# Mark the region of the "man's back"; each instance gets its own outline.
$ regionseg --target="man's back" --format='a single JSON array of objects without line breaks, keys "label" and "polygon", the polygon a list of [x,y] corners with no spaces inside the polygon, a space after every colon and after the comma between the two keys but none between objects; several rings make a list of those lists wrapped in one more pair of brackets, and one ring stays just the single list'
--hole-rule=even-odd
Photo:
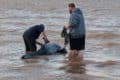
[{"label": "man's back", "polygon": [[36,25],[32,27],[31,27],[27,30],[24,32],[23,36],[27,37],[31,39],[37,39],[41,33],[42,32],[44,31],[44,25],[40,24],[42,25]]}]

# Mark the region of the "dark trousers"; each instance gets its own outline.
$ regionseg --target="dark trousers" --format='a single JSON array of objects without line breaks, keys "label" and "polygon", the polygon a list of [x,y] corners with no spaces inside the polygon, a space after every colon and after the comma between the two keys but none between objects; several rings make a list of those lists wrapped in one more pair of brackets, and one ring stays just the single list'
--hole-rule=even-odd
[{"label": "dark trousers", "polygon": [[36,40],[27,38],[28,37],[23,37],[26,49],[26,52],[30,52],[29,51],[33,52],[37,50],[36,44]]}]

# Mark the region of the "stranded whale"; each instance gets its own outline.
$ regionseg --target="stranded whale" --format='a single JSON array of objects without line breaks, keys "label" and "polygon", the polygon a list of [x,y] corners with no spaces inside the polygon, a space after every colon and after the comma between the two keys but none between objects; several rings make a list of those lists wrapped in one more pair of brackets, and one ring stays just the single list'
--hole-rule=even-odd
[{"label": "stranded whale", "polygon": [[46,55],[50,55],[59,54],[63,54],[67,53],[67,50],[64,48],[63,48],[59,45],[55,43],[45,43],[47,44],[43,44],[39,50],[35,52],[28,53],[22,56],[21,59],[29,59],[37,56]]}]

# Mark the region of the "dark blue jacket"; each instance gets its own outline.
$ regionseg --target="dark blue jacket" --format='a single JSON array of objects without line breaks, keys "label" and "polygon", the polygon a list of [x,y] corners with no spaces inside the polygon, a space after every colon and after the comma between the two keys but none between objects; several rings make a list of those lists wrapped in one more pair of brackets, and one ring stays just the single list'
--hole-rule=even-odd
[{"label": "dark blue jacket", "polygon": [[42,31],[43,33],[44,29],[44,25],[42,24],[40,25],[36,25],[32,27],[31,27],[27,30],[24,32],[23,37],[29,38],[30,39],[34,39],[34,40],[38,38],[40,35]]}]

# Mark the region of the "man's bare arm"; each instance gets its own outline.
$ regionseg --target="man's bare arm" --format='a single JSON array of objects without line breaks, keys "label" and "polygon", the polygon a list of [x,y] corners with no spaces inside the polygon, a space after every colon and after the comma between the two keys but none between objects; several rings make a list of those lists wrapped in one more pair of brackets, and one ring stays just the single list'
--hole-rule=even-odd
[{"label": "man's bare arm", "polygon": [[43,43],[41,43],[37,41],[36,40],[36,44],[41,45],[42,47]]},{"label": "man's bare arm", "polygon": [[67,29],[71,28],[70,27],[70,24],[66,24],[64,27]]},{"label": "man's bare arm", "polygon": [[43,34],[43,39],[45,43],[49,43],[50,42],[47,37],[45,32],[41,33]]}]

